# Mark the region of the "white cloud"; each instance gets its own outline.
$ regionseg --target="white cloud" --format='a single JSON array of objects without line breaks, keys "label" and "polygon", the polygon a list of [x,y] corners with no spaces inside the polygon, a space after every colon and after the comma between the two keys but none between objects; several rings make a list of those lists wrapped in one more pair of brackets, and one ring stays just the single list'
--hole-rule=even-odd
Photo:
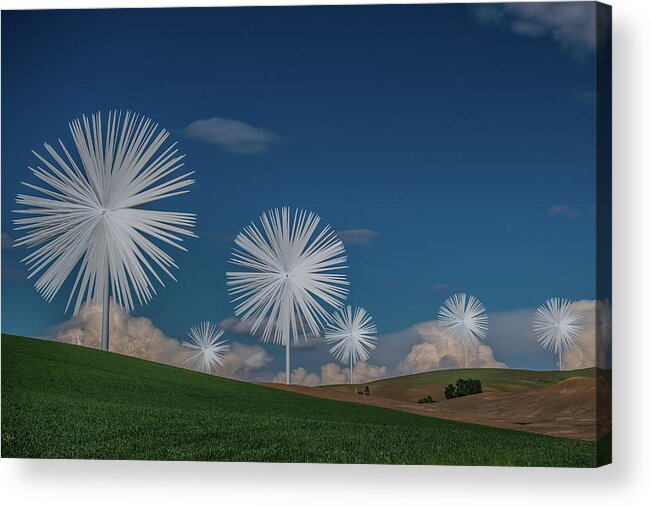
[{"label": "white cloud", "polygon": [[[319,374],[307,372],[302,366],[292,370],[291,377],[293,384],[309,386],[341,384],[345,384],[350,382],[350,371],[348,367],[343,367],[335,363],[329,363],[321,366]],[[387,370],[386,366],[377,366],[364,362],[355,364],[353,371],[353,378],[355,383],[361,383],[373,381],[386,376]],[[280,372],[273,378],[272,382],[281,383],[285,383],[285,372]]]},{"label": "white cloud", "polygon": [[577,341],[575,346],[563,354],[562,362],[563,370],[569,370],[587,368],[597,366],[603,367],[605,362],[605,351],[602,344],[597,342],[596,327],[596,300],[581,300],[572,303],[574,309],[581,313],[583,324],[583,330]]},{"label": "white cloud", "polygon": [[338,231],[338,235],[342,242],[347,245],[367,245],[371,243],[379,234],[378,232],[372,230],[366,229],[352,229],[346,230]]},{"label": "white cloud", "polygon": [[250,322],[244,322],[236,317],[232,316],[225,319],[219,322],[218,326],[228,332],[239,334],[252,335]]},{"label": "white cloud", "polygon": [[[324,385],[350,383],[350,371],[349,367],[343,366],[333,363],[329,363],[321,367],[321,384]],[[386,366],[377,366],[364,362],[354,364],[353,371],[353,379],[354,383],[361,383],[373,381],[386,376],[387,372]]]},{"label": "white cloud", "polygon": [[[151,320],[145,317],[135,317],[130,315],[122,308],[111,303],[109,325],[110,351],[130,356],[183,367],[185,355],[181,342],[167,336],[153,324]],[[100,343],[102,316],[102,308],[98,305],[82,307],[77,315],[52,329],[51,338],[58,341],[77,344],[77,337],[81,337],[83,345],[94,348],[100,348]]]},{"label": "white cloud", "polygon": [[530,2],[517,3],[491,4],[476,6],[471,10],[478,21],[486,25],[504,27],[518,34],[533,37],[549,36],[564,48],[578,55],[595,50],[596,38],[596,12],[594,2],[562,2],[554,3]]},{"label": "white cloud", "polygon": [[[182,346],[182,342],[167,336],[146,317],[135,317],[130,315],[122,308],[111,303],[110,312],[109,332],[110,340],[110,351],[121,354],[176,366],[184,367],[187,349]],[[76,344],[78,336],[85,347],[100,348],[102,313],[100,306],[81,307],[80,312],[69,320],[52,328],[49,338],[62,342]],[[262,347],[245,345],[232,341],[230,350],[225,356],[225,363],[218,375],[236,378],[245,378],[256,371],[262,369],[273,360]]]},{"label": "white cloud", "polygon": [[[291,380],[293,385],[301,385],[313,387],[319,385],[321,382],[320,376],[314,373],[308,373],[303,367],[299,367],[291,371]],[[284,372],[279,372],[271,381],[275,383],[285,383],[286,376]]]},{"label": "white cloud", "polygon": [[[545,350],[539,345],[533,332],[532,325],[535,309],[531,308],[490,314],[491,324],[489,331],[489,341],[500,340],[493,343],[493,348],[501,355],[520,358],[519,361],[533,361],[533,368],[553,369],[558,367],[557,355]],[[597,342],[597,338],[595,333],[596,309],[595,300],[580,300],[572,303],[573,307],[582,315],[583,330],[579,337],[575,346],[563,354],[563,370],[578,369],[604,365],[606,353],[603,346]],[[523,366],[522,363],[515,366]]]},{"label": "white cloud", "polygon": [[551,206],[547,210],[548,214],[553,215],[557,215],[564,214],[569,211],[570,207],[568,205],[564,204],[559,204]]},{"label": "white cloud", "polygon": [[264,348],[256,345],[251,346],[242,344],[237,342],[233,342],[228,353],[224,356],[224,363],[219,372],[219,375],[233,378],[244,379],[248,378],[253,373],[263,369],[273,360]]},{"label": "white cloud", "polygon": [[[402,374],[407,374],[438,369],[456,368],[460,366],[462,357],[461,349],[457,341],[439,327],[436,320],[415,325],[415,329],[423,341],[414,345],[398,366],[398,371]],[[492,348],[486,344],[466,348],[466,366],[472,368],[503,368],[507,365],[494,359]]]},{"label": "white cloud", "polygon": [[327,363],[329,364],[322,365],[320,369],[321,375],[321,384],[343,384],[349,382],[349,372],[348,368],[343,368],[339,365],[335,363]]},{"label": "white cloud", "polygon": [[281,137],[266,129],[258,128],[239,120],[216,117],[195,120],[185,128],[185,135],[190,138],[216,145],[226,152],[241,154],[256,154],[264,151],[272,145],[282,141]]}]

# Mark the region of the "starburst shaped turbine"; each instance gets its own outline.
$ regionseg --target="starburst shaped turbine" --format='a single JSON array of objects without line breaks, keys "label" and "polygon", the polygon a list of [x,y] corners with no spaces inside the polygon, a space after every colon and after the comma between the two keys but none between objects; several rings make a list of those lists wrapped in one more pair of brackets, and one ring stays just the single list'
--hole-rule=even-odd
[{"label": "starburst shaped turbine", "polygon": [[100,113],[72,121],[69,125],[76,151],[71,153],[59,139],[60,151],[48,144],[44,145],[50,159],[33,152],[42,165],[30,169],[42,184],[23,183],[40,194],[36,196],[19,194],[15,202],[25,207],[14,211],[25,217],[14,220],[16,230],[25,233],[14,245],[36,249],[23,259],[30,272],[29,278],[39,275],[34,287],[48,302],[52,300],[68,278],[76,273],[66,309],[72,304],[76,315],[83,301],[103,306],[102,349],[108,350],[109,299],[111,295],[118,304],[131,310],[136,302],[146,304],[156,292],[151,277],[163,285],[158,269],[174,279],[170,269],[177,268],[173,258],[162,249],[166,245],[183,250],[182,236],[195,236],[188,228],[194,226],[195,214],[153,210],[150,204],[187,192],[187,187],[193,183],[190,172],[180,175],[174,174],[183,164],[175,144],[162,148],[170,134],[147,118],[131,113],[109,112],[104,132]]},{"label": "starburst shaped turbine", "polygon": [[445,300],[438,313],[438,321],[441,328],[446,331],[460,344],[462,352],[462,367],[466,368],[466,350],[467,348],[478,344],[486,338],[488,327],[488,317],[485,309],[482,303],[476,297],[463,293],[459,293],[451,296]]},{"label": "starburst shaped turbine", "polygon": [[350,383],[353,384],[353,367],[355,363],[366,361],[371,351],[375,349],[377,328],[371,317],[365,309],[358,307],[353,311],[350,305],[335,312],[326,328],[325,337],[326,342],[331,346],[330,351],[339,361],[350,366]]},{"label": "starburst shaped turbine", "polygon": [[261,229],[254,222],[236,237],[231,263],[245,270],[227,273],[227,285],[235,305],[235,314],[243,320],[250,323],[252,334],[262,328],[262,340],[286,346],[286,382],[290,384],[290,344],[306,338],[308,334],[319,336],[328,316],[327,307],[340,307],[346,298],[348,282],[343,271],[346,261],[344,246],[329,225],[317,231],[320,221],[319,215],[299,209],[291,215],[289,208],[269,210],[260,217]]},{"label": "starburst shaped turbine", "polygon": [[573,306],[570,300],[559,298],[553,298],[548,300],[537,309],[534,316],[533,325],[533,330],[540,345],[547,350],[557,354],[559,359],[559,370],[562,370],[562,353],[574,346],[583,328],[581,315]]},{"label": "starburst shaped turbine", "polygon": [[216,324],[208,322],[204,322],[192,327],[188,333],[190,340],[189,342],[184,342],[183,346],[191,350],[187,351],[186,366],[195,369],[204,373],[216,373],[224,363],[226,353],[228,352],[230,347],[226,340],[220,340],[224,333],[224,330],[219,328]]}]

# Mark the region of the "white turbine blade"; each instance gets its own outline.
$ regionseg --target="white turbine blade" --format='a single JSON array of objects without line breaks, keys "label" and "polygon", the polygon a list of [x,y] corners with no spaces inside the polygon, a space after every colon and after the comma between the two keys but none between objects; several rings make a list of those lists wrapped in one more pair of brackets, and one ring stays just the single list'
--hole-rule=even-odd
[{"label": "white turbine blade", "polygon": [[455,294],[447,298],[439,310],[438,319],[439,325],[461,344],[465,346],[472,345],[476,345],[481,341],[485,340],[488,330],[488,317],[485,309],[482,303],[473,296],[462,293],[460,294]]},{"label": "white turbine blade", "polygon": [[220,340],[225,330],[219,329],[216,324],[208,322],[203,322],[192,327],[188,333],[190,340],[189,342],[184,342],[183,345],[191,350],[186,354],[186,366],[190,367],[204,373],[216,373],[224,363],[226,354],[230,347],[226,340]]},{"label": "white turbine blade", "polygon": [[356,307],[354,313],[350,305],[337,311],[330,319],[326,328],[325,339],[328,344],[332,345],[330,352],[340,361],[345,364],[355,364],[367,360],[371,351],[375,349],[377,328],[369,314],[362,307]]},{"label": "white turbine blade", "polygon": [[35,285],[38,292],[49,302],[76,269],[76,274],[68,305],[75,301],[74,314],[78,312],[83,302],[103,303],[105,283],[109,283],[117,303],[132,310],[135,300],[142,304],[149,301],[156,292],[150,276],[164,286],[160,271],[175,279],[170,270],[176,267],[173,258],[161,248],[166,245],[183,250],[182,237],[197,237],[190,229],[195,225],[195,214],[142,209],[140,206],[185,193],[194,180],[188,178],[192,172],[176,176],[176,171],[183,165],[174,145],[162,148],[169,135],[149,119],[127,112],[124,116],[116,111],[110,112],[104,130],[100,113],[72,121],[69,126],[78,159],[59,141],[63,157],[52,146],[44,144],[51,160],[33,152],[43,165],[31,170],[44,186],[26,183],[27,187],[41,195],[34,196],[19,194],[15,202],[25,208],[15,210],[22,218],[14,219],[15,229],[25,233],[15,244],[36,249],[22,260],[27,264],[31,277],[38,275]]},{"label": "white turbine blade", "polygon": [[566,299],[557,298],[553,298],[548,300],[536,310],[533,323],[533,329],[539,343],[542,347],[555,353],[563,352],[574,346],[583,328],[581,316],[579,312],[573,307],[572,302]]},{"label": "white turbine blade", "polygon": [[345,268],[346,259],[343,245],[328,226],[317,232],[320,219],[318,215],[297,209],[293,215],[288,208],[269,210],[260,217],[260,226],[253,223],[246,227],[235,239],[235,247],[230,262],[244,271],[227,272],[227,286],[235,304],[235,313],[243,320],[250,321],[254,333],[263,325],[262,340],[282,344],[305,338],[306,329],[317,336],[328,318],[326,307],[331,306],[336,308],[342,305],[347,293],[348,282],[341,270]]}]

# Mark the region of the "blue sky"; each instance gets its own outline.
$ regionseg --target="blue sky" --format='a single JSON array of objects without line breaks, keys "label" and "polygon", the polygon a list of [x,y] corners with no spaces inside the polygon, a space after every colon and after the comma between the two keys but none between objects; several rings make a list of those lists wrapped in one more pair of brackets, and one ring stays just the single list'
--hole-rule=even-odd
[{"label": "blue sky", "polygon": [[[39,337],[65,319],[66,288],[49,305],[38,296],[17,260],[26,252],[7,248],[13,236],[10,212],[21,181],[32,181],[27,166],[36,161],[30,150],[61,138],[71,144],[67,123],[83,114],[119,108],[142,112],[172,132],[197,179],[191,193],[165,203],[168,209],[197,212],[199,239],[188,241],[189,253],[174,254],[180,267],[178,283],[170,282],[147,307],[136,308],[135,314],[147,316],[167,335],[181,340],[190,326],[201,320],[222,321],[233,311],[224,286],[233,235],[267,209],[284,206],[312,209],[336,229],[347,232],[352,304],[364,306],[375,318],[381,333],[398,333],[417,323],[432,320],[446,296],[464,290],[480,298],[491,313],[534,308],[548,298],[595,299],[595,145],[593,4],[565,4],[569,10],[559,18],[537,8],[465,5],[2,12],[2,228],[3,234],[2,331]],[[496,358],[512,366],[553,368],[553,357],[534,348],[514,353],[500,343],[500,332],[490,333]],[[316,369],[327,357],[299,351],[294,364]],[[276,360],[269,370],[283,370],[280,348],[264,346]],[[238,336],[239,341],[254,343],[254,338]]]}]

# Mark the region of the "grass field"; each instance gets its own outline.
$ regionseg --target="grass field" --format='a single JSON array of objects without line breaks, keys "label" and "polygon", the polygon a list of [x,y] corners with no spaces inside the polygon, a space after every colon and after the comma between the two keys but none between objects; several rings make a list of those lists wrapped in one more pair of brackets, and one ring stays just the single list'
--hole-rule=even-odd
[{"label": "grass field", "polygon": [[588,442],[550,437],[431,418],[375,407],[315,398],[207,375],[77,346],[2,335],[2,457],[77,458],[294,462],[451,464],[466,465],[563,466],[587,467],[596,465],[596,444]]}]

